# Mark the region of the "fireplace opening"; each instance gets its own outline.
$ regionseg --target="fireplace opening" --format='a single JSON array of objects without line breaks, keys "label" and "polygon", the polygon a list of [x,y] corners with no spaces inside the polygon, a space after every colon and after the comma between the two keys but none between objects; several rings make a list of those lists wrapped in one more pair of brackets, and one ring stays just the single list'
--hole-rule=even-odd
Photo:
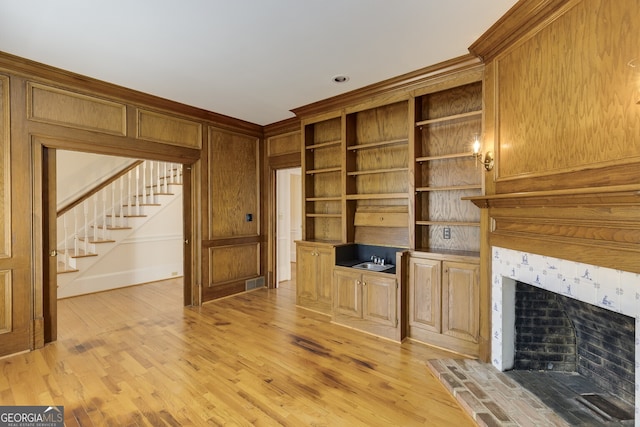
[{"label": "fireplace opening", "polygon": [[538,396],[556,412],[573,425],[633,425],[635,394],[635,320],[631,317],[520,282],[516,282],[515,297],[515,347],[513,369],[506,373]]}]

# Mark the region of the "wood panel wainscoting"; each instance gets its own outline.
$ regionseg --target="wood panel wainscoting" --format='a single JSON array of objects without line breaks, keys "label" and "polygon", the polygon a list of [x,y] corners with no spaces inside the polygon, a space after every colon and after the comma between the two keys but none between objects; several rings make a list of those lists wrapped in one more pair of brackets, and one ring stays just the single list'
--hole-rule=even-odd
[{"label": "wood panel wainscoting", "polygon": [[394,343],[327,322],[325,317],[296,307],[294,289],[262,289],[189,308],[181,307],[181,282],[177,279],[67,299],[60,302],[60,329],[58,341],[32,352],[0,359],[0,396],[4,405],[64,405],[66,426],[111,425],[159,426],[239,425],[460,426],[476,425],[426,366],[427,359],[453,357],[449,353],[414,342]]}]

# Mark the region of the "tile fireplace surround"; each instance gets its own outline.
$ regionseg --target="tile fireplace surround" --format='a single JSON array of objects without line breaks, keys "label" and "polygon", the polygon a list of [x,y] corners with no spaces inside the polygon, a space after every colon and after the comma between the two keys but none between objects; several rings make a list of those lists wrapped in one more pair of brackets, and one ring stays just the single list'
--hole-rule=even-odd
[{"label": "tile fireplace surround", "polygon": [[518,281],[629,316],[635,319],[635,425],[640,426],[640,308],[640,274],[627,272],[519,251],[496,247],[492,247],[492,344],[491,359],[493,366],[502,371],[512,368],[515,349],[514,339],[515,335],[515,283]]}]

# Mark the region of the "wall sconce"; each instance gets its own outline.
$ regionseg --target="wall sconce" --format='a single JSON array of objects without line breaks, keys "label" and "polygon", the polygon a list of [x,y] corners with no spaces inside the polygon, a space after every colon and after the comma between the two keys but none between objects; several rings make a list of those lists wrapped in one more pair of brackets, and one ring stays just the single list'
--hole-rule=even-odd
[{"label": "wall sconce", "polygon": [[483,156],[480,151],[481,145],[479,135],[475,133],[474,137],[473,150],[472,155],[475,159],[476,164],[476,168],[479,160],[483,164],[486,171],[491,171],[494,166],[494,162],[493,153],[490,151],[487,152],[483,160]]}]

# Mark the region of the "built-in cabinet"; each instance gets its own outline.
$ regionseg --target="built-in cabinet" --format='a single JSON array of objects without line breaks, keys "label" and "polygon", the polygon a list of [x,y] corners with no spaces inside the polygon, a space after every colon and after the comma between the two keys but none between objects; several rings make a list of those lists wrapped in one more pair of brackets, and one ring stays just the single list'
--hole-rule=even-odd
[{"label": "built-in cabinet", "polygon": [[311,240],[333,242],[345,241],[347,236],[343,236],[343,183],[342,179],[343,165],[342,118],[336,117],[304,125],[303,153],[304,195],[304,212],[303,235],[305,240]]},{"label": "built-in cabinet", "polygon": [[333,245],[313,242],[305,242],[299,241],[296,245],[296,254],[297,258],[296,265],[296,303],[303,307],[326,314],[331,314],[332,294],[332,273],[335,262],[335,254]]},{"label": "built-in cabinet", "polygon": [[333,271],[333,321],[342,324],[391,339],[400,340],[399,315],[398,311],[399,289],[399,284],[395,274],[377,273],[370,273],[346,267],[335,267]]},{"label": "built-in cabinet", "polygon": [[461,198],[481,195],[483,167],[473,154],[473,145],[476,140],[480,143],[482,139],[482,81],[477,81],[419,96],[415,100],[415,249],[420,250],[453,250],[478,252],[480,245],[480,210],[469,201]]},{"label": "built-in cabinet", "polygon": [[473,257],[453,257],[440,254],[412,253],[409,258],[408,285],[408,337],[470,355],[478,355],[479,349],[480,320],[479,305],[480,292],[479,285],[479,261]]},{"label": "built-in cabinet", "polygon": [[[482,195],[484,167],[472,150],[475,141],[482,143],[483,94],[482,69],[475,67],[446,78],[440,77],[430,84],[385,102],[377,100],[303,120],[304,223],[304,237],[307,241],[346,244],[375,245],[409,249],[415,256],[411,273],[412,287],[409,297],[403,300],[395,290],[398,280],[382,273],[369,274],[338,266],[334,269],[330,308],[333,321],[384,336],[397,337],[398,319],[410,319],[412,326],[406,333],[410,338],[477,355],[479,327],[479,282],[480,210],[471,202],[462,198]],[[327,274],[318,272],[317,267],[303,267],[307,261],[301,255],[298,269],[298,303],[308,307],[318,301],[318,277],[327,278]],[[398,269],[398,277],[405,281],[409,273]],[[394,304],[399,301],[401,305],[393,312]]]},{"label": "built-in cabinet", "polygon": [[403,101],[381,106],[346,114],[345,195],[347,210],[352,216],[347,216],[347,228],[353,227],[354,241],[358,243],[404,247],[409,247],[409,193],[410,189],[409,166],[409,149],[408,101]]}]

